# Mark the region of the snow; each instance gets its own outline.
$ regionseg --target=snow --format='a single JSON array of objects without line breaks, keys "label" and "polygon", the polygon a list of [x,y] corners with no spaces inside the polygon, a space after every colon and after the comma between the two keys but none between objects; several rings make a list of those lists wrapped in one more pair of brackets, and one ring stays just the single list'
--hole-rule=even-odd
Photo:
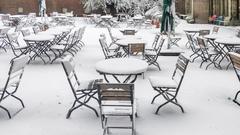
[{"label": "snow", "polygon": [[[221,70],[211,67],[207,70],[199,67],[201,60],[197,59],[194,63],[189,63],[183,83],[178,95],[178,101],[183,107],[186,113],[182,114],[179,108],[171,104],[167,105],[160,110],[158,115],[154,114],[158,106],[165,101],[160,98],[151,105],[151,100],[156,94],[152,88],[148,80],[149,76],[156,76],[171,77],[177,58],[177,57],[161,56],[157,59],[162,69],[160,72],[155,66],[150,66],[143,77],[139,77],[135,83],[135,92],[138,104],[137,103],[138,118],[136,118],[136,130],[138,135],[157,135],[161,134],[166,135],[229,135],[239,133],[240,117],[240,107],[233,103],[232,99],[239,88],[239,83],[232,67],[228,70]],[[0,127],[1,135],[28,135],[32,134],[37,135],[97,135],[102,134],[102,129],[100,119],[90,110],[86,108],[78,109],[72,113],[70,120],[65,118],[68,110],[72,105],[74,98],[72,93],[62,66],[58,61],[53,64],[43,64],[40,59],[37,59],[26,67],[17,95],[23,99],[26,107],[9,120],[5,112],[0,109]],[[106,28],[95,28],[93,24],[88,24],[83,39],[86,45],[78,54],[75,58],[77,62],[76,67],[77,74],[81,80],[97,78],[103,78],[95,69],[95,63],[105,59],[98,40],[102,32],[109,36]],[[6,80],[10,60],[13,56],[9,48],[7,53],[0,49],[0,86],[2,87]],[[183,29],[188,28],[201,28],[212,29],[214,25],[202,24],[189,24],[182,22],[176,27],[176,33],[183,38],[179,43],[182,49],[187,53],[191,50],[185,48],[186,38]],[[154,35],[160,29],[143,29],[138,30],[138,34],[151,45]],[[20,104],[10,97],[0,104],[9,109],[11,113],[14,113],[20,108]],[[219,32],[228,35],[235,35],[235,27],[221,27]],[[120,135],[128,135],[131,131],[123,130]],[[98,104],[94,101],[89,103],[94,107],[98,108]],[[77,26],[82,26],[86,25],[81,19]],[[224,69],[228,62],[224,60]],[[106,38],[110,43],[110,36]],[[114,130],[116,135],[118,131]]]}]

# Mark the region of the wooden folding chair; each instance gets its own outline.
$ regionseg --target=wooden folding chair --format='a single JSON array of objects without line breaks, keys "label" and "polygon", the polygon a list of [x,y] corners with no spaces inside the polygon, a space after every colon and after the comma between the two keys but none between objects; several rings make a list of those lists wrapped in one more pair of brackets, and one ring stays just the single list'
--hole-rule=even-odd
[{"label": "wooden folding chair", "polygon": [[166,101],[158,107],[155,113],[158,114],[159,109],[169,103],[172,103],[180,107],[181,110],[184,114],[184,110],[182,106],[178,103],[177,98],[178,93],[184,77],[189,61],[186,57],[181,54],[178,59],[176,65],[176,67],[173,73],[172,78],[162,77],[155,77],[153,76],[149,77],[149,78],[151,85],[156,92],[158,92],[158,94],[153,98],[151,103],[153,104],[156,98],[160,96],[164,96],[163,97]]},{"label": "wooden folding chair", "polygon": [[[237,76],[239,81],[240,81],[240,73],[239,75],[240,71],[240,54],[238,53],[233,52],[229,52],[229,56],[233,65],[234,69],[235,72]],[[234,102],[240,106],[240,104],[237,99],[239,94],[240,94],[240,90],[235,94],[235,98],[234,96],[233,102]]]},{"label": "wooden folding chair", "polygon": [[154,66],[158,67],[159,70],[161,70],[161,69],[157,61],[158,58],[160,54],[162,47],[164,43],[165,39],[161,38],[160,40],[155,47],[155,49],[151,50],[146,50],[145,53],[145,57],[147,61],[148,64],[151,65],[156,65]]},{"label": "wooden folding chair", "polygon": [[133,56],[137,56],[141,55],[142,59],[146,58],[145,57],[145,43],[133,43],[135,44],[131,43],[133,44],[128,44],[128,57]]},{"label": "wooden folding chair", "polygon": [[21,79],[23,75],[25,65],[27,64],[30,59],[31,58],[27,55],[24,55],[17,58],[12,61],[11,60],[11,65],[8,74],[8,78],[3,89],[0,89],[0,108],[6,111],[8,115],[8,116],[11,120],[11,116],[12,117],[8,109],[2,106],[1,103],[6,99],[9,97],[11,97],[16,100],[20,102],[23,108],[24,108],[24,104],[22,100],[14,94],[17,92]]},{"label": "wooden folding chair", "polygon": [[[109,129],[113,128],[122,129],[131,129],[132,131],[132,135],[136,134],[135,133],[135,119],[136,109],[134,97],[134,84],[123,84],[119,83],[115,84],[111,83],[99,83],[97,84],[100,110],[101,120],[102,124],[103,132],[104,135],[109,133]],[[111,126],[108,122],[109,119],[114,118],[120,118],[125,117],[130,117],[130,119],[131,125],[127,126],[126,125],[120,126]]]},{"label": "wooden folding chair", "polygon": [[88,106],[88,102],[92,99],[95,99],[98,103],[98,99],[94,96],[97,94],[97,90],[96,83],[98,82],[102,82],[102,80],[100,79],[96,79],[83,81],[81,82],[79,81],[74,69],[75,67],[75,62],[73,61],[73,57],[69,55],[67,55],[62,61],[62,65],[66,75],[75,99],[74,98],[74,102],[72,106],[69,110],[66,117],[68,119],[73,111],[80,107],[82,107],[84,106],[94,111],[97,117],[98,117],[98,113],[97,110],[89,105]]}]

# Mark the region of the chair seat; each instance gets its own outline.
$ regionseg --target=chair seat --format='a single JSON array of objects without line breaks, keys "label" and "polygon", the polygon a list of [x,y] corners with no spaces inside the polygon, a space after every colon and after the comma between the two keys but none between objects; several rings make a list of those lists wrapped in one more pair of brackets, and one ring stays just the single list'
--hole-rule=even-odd
[{"label": "chair seat", "polygon": [[150,84],[151,82],[152,87],[158,87],[167,88],[165,87],[172,88],[177,88],[178,85],[176,81],[172,80],[171,78],[161,77],[150,76],[149,78]]}]

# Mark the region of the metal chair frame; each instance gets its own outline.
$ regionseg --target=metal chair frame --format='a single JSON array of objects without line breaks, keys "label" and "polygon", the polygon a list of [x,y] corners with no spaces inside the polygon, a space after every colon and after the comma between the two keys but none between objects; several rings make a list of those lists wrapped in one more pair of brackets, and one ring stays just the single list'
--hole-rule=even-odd
[{"label": "metal chair frame", "polygon": [[[158,114],[160,108],[161,108],[169,103],[171,103],[181,108],[182,113],[184,113],[184,110],[182,106],[178,103],[177,96],[183,80],[189,61],[186,57],[181,54],[178,59],[176,65],[176,67],[174,71],[172,76],[172,80],[174,80],[179,83],[178,84],[176,88],[174,87],[154,87],[152,86],[154,90],[158,92],[158,93],[152,100],[151,104],[153,104],[156,98],[160,96],[164,96],[163,97],[166,101],[158,107],[155,113]],[[175,78],[177,74],[181,74],[178,82]]]}]

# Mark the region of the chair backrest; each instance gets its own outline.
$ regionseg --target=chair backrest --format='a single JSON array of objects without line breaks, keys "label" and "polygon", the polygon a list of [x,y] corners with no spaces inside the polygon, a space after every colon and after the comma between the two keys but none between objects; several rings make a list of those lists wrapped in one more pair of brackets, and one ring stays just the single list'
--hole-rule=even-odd
[{"label": "chair backrest", "polygon": [[40,26],[34,26],[33,29],[34,33],[36,34],[40,32],[41,32],[41,30]]},{"label": "chair backrest", "polygon": [[159,33],[157,33],[154,38],[154,40],[152,44],[152,48],[155,49],[156,49],[156,47],[161,36],[161,34]]},{"label": "chair backrest", "polygon": [[99,40],[99,42],[100,44],[106,60],[107,59],[109,58],[109,50],[107,45],[106,38],[105,34],[101,34]]},{"label": "chair backrest", "polygon": [[125,35],[135,35],[135,30],[124,30],[123,33]]},{"label": "chair backrest", "polygon": [[140,54],[141,54],[144,59],[145,51],[145,43],[133,43],[135,44],[131,43],[133,44],[128,44],[128,56],[136,56]]},{"label": "chair backrest", "polygon": [[240,81],[240,54],[235,52],[230,52],[228,53],[234,68],[234,69],[239,81]]},{"label": "chair backrest", "polygon": [[183,79],[185,75],[186,70],[189,62],[189,59],[187,58],[182,54],[180,54],[177,61],[176,66],[176,67],[173,74],[172,79],[176,81],[178,84],[177,93],[178,91],[178,90],[180,87],[182,83]]},{"label": "chair backrest", "polygon": [[204,54],[204,57],[208,57],[209,54],[208,53],[207,40],[203,38],[199,37],[197,37],[197,45],[199,46],[202,53],[203,56]]},{"label": "chair backrest", "polygon": [[23,29],[21,30],[23,37],[31,35],[31,33],[29,29]]},{"label": "chair backrest", "polygon": [[208,35],[210,34],[210,30],[200,30],[199,32],[199,36],[203,36]]},{"label": "chair backrest", "polygon": [[104,106],[113,107],[120,107],[118,106],[125,107],[132,107],[133,110],[134,100],[134,84],[129,84],[123,83],[125,84],[119,83],[98,83],[97,85],[99,101],[100,108],[100,112]]},{"label": "chair backrest", "polygon": [[186,33],[187,38],[190,45],[191,50],[194,52],[198,51],[196,49],[196,39],[195,41],[194,36],[188,33]]},{"label": "chair backrest", "polygon": [[212,34],[217,34],[219,31],[220,27],[216,26],[214,26],[212,32]]},{"label": "chair backrest", "polygon": [[8,78],[5,84],[2,94],[0,94],[0,102],[10,94],[5,95],[5,93],[6,91],[11,93],[15,93],[16,92],[23,74],[24,70],[24,68],[30,59],[29,55],[23,55],[21,56],[16,58],[11,61],[11,65],[8,73]]}]

